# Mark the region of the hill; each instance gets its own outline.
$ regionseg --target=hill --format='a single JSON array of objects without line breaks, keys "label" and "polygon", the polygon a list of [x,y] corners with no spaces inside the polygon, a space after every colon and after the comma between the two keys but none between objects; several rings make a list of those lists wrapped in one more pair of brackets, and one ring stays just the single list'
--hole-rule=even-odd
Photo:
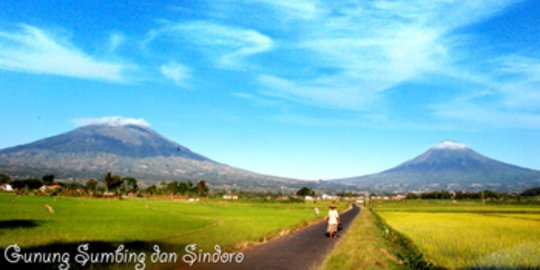
[{"label": "hill", "polygon": [[420,191],[427,190],[475,190],[488,189],[502,191],[520,191],[540,184],[540,171],[520,167],[495,160],[482,155],[463,144],[451,141],[444,141],[433,146],[422,154],[393,168],[374,174],[330,181],[334,185],[342,185],[350,188],[383,191],[399,191],[399,192],[416,190]]},{"label": "hill", "polygon": [[238,189],[261,190],[281,188],[295,188],[302,185],[305,181],[263,175],[229,166],[210,159],[164,137],[149,127],[136,125],[90,125],[78,128],[72,131],[27,144],[0,150],[0,172],[19,177],[40,177],[45,174],[52,173],[58,178],[71,179],[101,178],[106,171],[110,171],[115,174],[132,176],[150,183],[165,180],[208,180],[213,187],[229,189]]}]

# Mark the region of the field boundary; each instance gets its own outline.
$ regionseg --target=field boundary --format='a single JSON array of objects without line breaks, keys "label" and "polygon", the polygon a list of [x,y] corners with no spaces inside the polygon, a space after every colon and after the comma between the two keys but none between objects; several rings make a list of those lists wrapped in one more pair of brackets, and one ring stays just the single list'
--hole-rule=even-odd
[{"label": "field boundary", "polygon": [[192,233],[202,230],[205,230],[219,225],[223,223],[220,221],[215,221],[210,224],[199,228],[195,228],[190,230],[186,230],[186,231],[165,236],[149,240],[152,241],[159,241],[173,237],[177,237]]}]

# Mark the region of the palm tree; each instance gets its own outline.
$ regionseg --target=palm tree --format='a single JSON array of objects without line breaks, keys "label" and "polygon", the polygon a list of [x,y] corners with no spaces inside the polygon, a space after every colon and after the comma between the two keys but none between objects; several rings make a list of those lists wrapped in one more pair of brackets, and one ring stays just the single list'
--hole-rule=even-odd
[{"label": "palm tree", "polygon": [[112,181],[112,176],[111,171],[110,173],[109,171],[105,173],[104,178],[104,179],[106,190],[107,193],[109,191],[109,187],[112,183],[113,179]]}]

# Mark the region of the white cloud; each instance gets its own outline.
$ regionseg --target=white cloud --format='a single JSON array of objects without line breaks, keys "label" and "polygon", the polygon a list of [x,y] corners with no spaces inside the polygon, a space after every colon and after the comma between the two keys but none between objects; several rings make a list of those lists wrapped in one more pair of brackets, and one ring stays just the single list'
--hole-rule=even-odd
[{"label": "white cloud", "polygon": [[436,115],[447,118],[454,119],[459,121],[459,127],[466,129],[470,126],[494,128],[509,128],[532,129],[540,129],[540,115],[532,113],[510,110],[490,105],[482,105],[473,103],[459,102],[448,102],[450,103],[435,105],[434,107]]},{"label": "white cloud", "polygon": [[472,73],[465,71],[452,71],[447,73],[461,80],[484,87],[484,89],[471,88],[454,98],[431,106],[435,115],[447,119],[455,119],[464,124],[468,123],[474,125],[495,128],[513,128],[536,129],[540,128],[540,59],[529,56],[515,55],[503,55],[474,63],[479,71]]},{"label": "white cloud", "polygon": [[164,65],[163,64],[160,68],[160,72],[167,78],[173,81],[177,86],[184,87],[187,85],[186,82],[191,76],[191,69],[184,65],[172,62],[171,63]]},{"label": "white cloud", "polygon": [[299,0],[292,1],[286,0],[257,0],[254,2],[259,2],[266,5],[272,6],[277,11],[285,14],[288,18],[293,19],[309,20],[315,18],[318,14],[319,10],[317,7],[319,1]]},{"label": "white cloud", "polygon": [[478,127],[497,128],[540,129],[540,115],[530,110],[506,106],[507,98],[504,93],[497,89],[498,84],[491,84],[490,90],[471,90],[450,100],[436,104],[430,106],[436,116],[446,119],[452,119],[458,121],[460,128]]},{"label": "white cloud", "polygon": [[122,126],[129,125],[134,125],[146,127],[149,127],[150,125],[148,122],[141,118],[129,118],[118,116],[109,116],[111,117],[91,118],[80,118],[73,121],[77,126],[98,125]]},{"label": "white cloud", "polygon": [[272,98],[268,98],[254,93],[242,92],[232,92],[231,95],[232,96],[239,99],[248,100],[254,105],[262,107],[272,107],[275,111],[277,107],[281,111],[285,110],[285,108],[284,104],[279,102],[276,100]]},{"label": "white cloud", "polygon": [[18,27],[18,31],[0,31],[0,69],[21,72],[55,75],[79,78],[83,79],[109,81],[114,82],[121,82],[127,80],[124,74],[127,67],[123,64],[99,60],[86,54],[76,47],[60,38],[56,38],[41,29],[29,25],[23,24]]},{"label": "white cloud", "polygon": [[519,55],[506,55],[489,61],[489,65],[494,67],[490,80],[492,87],[502,93],[504,98],[503,105],[509,108],[531,110],[540,110],[540,58],[536,58]]},{"label": "white cloud", "polygon": [[446,140],[432,146],[431,148],[434,149],[441,149],[460,150],[467,149],[468,147],[468,146],[462,143],[457,142],[448,140]]},{"label": "white cloud", "polygon": [[117,50],[125,41],[125,38],[123,34],[119,33],[111,33],[109,37],[109,49],[108,47],[109,52],[113,52]]},{"label": "white cloud", "polygon": [[[365,109],[366,105],[377,100],[380,93],[401,83],[419,78],[424,74],[443,73],[454,66],[459,59],[460,36],[454,32],[457,28],[476,23],[498,14],[514,1],[463,1],[446,1],[446,0],[422,2],[400,1],[353,1],[309,2],[315,16],[304,22],[294,22],[295,35],[283,47],[293,48],[305,55],[310,61],[304,68],[329,68],[337,71],[332,74],[320,74],[307,78],[302,74],[291,74],[280,78],[281,83],[264,79],[260,81],[264,93],[274,92],[279,96],[296,100],[311,101],[314,105],[359,110]],[[291,15],[291,7],[281,6],[283,19]],[[280,3],[267,3],[276,10],[280,7]],[[283,86],[284,81],[290,82]]]},{"label": "white cloud", "polygon": [[169,24],[158,30],[151,31],[145,43],[152,42],[160,36],[173,34],[177,39],[181,39],[185,42],[193,43],[200,46],[208,52],[212,58],[216,52],[218,54],[217,61],[218,66],[226,68],[238,68],[242,64],[242,60],[248,57],[271,50],[274,45],[271,38],[255,30],[201,21],[184,23]]},{"label": "white cloud", "polygon": [[[310,62],[300,69],[328,69],[332,72],[310,72],[308,76],[300,72],[277,72],[280,76],[265,74],[259,76],[260,94],[311,105],[368,112],[376,111],[383,102],[383,92],[407,81],[416,80],[436,84],[431,75],[455,79],[462,85],[462,89],[446,99],[431,107],[434,119],[429,121],[444,123],[449,120],[473,127],[504,128],[540,128],[540,58],[522,55],[485,54],[491,57],[482,57],[482,52],[469,50],[475,41],[473,36],[464,34],[460,29],[496,16],[518,1],[513,0],[495,1],[451,1],[441,0],[422,2],[382,1],[367,1],[311,2],[311,13],[318,16],[304,16],[305,22],[295,21],[296,36],[280,42],[284,48],[295,48],[295,53],[306,54]],[[260,0],[276,10],[281,9],[283,19],[287,19],[295,12],[293,8]],[[465,88],[482,86],[479,92],[477,88]]]},{"label": "white cloud", "polygon": [[298,82],[270,75],[262,75],[257,79],[263,90],[258,93],[268,96],[290,99],[300,103],[315,105],[322,107],[335,108],[342,108],[354,110],[366,110],[370,109],[372,104],[376,101],[377,97],[373,92],[362,91],[363,83],[359,80],[355,80],[356,84],[351,83],[351,80],[342,80],[343,76],[338,76],[320,77],[315,80]]},{"label": "white cloud", "polygon": [[[301,104],[377,116],[372,122],[386,122],[392,125],[406,118],[414,118],[409,124],[415,127],[425,121],[437,122],[446,129],[446,120],[451,119],[492,127],[537,126],[537,116],[540,111],[540,58],[520,55],[504,55],[496,49],[486,48],[476,36],[474,25],[493,18],[503,13],[520,0],[484,0],[470,1],[436,0],[431,1],[383,0],[358,1],[354,0],[332,1],[306,0],[291,1],[279,0],[204,2],[210,11],[205,17],[213,20],[170,23],[148,34],[148,41],[173,37],[179,46],[194,45],[220,67],[229,68],[247,67],[246,78],[255,78],[257,91],[231,94],[256,104],[260,100],[289,105]],[[407,100],[411,106],[426,114],[424,119],[420,116],[388,115],[400,111],[389,107],[395,101],[400,103],[404,100],[386,100],[398,95],[400,85],[408,82],[418,82],[435,85],[434,89],[445,89],[425,99]],[[249,58],[264,53],[270,53],[264,65],[251,70]],[[471,92],[478,94],[477,89],[490,94],[470,98]],[[427,109],[419,102],[432,102],[439,103]],[[257,16],[244,13],[248,10],[257,10]]]}]

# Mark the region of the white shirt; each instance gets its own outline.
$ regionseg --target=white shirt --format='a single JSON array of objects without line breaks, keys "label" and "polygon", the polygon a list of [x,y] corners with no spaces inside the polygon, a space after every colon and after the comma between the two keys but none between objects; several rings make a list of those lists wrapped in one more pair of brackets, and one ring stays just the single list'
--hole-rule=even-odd
[{"label": "white shirt", "polygon": [[333,209],[334,210],[329,210],[328,215],[328,223],[331,224],[338,224],[338,222],[339,214],[337,210]]}]

